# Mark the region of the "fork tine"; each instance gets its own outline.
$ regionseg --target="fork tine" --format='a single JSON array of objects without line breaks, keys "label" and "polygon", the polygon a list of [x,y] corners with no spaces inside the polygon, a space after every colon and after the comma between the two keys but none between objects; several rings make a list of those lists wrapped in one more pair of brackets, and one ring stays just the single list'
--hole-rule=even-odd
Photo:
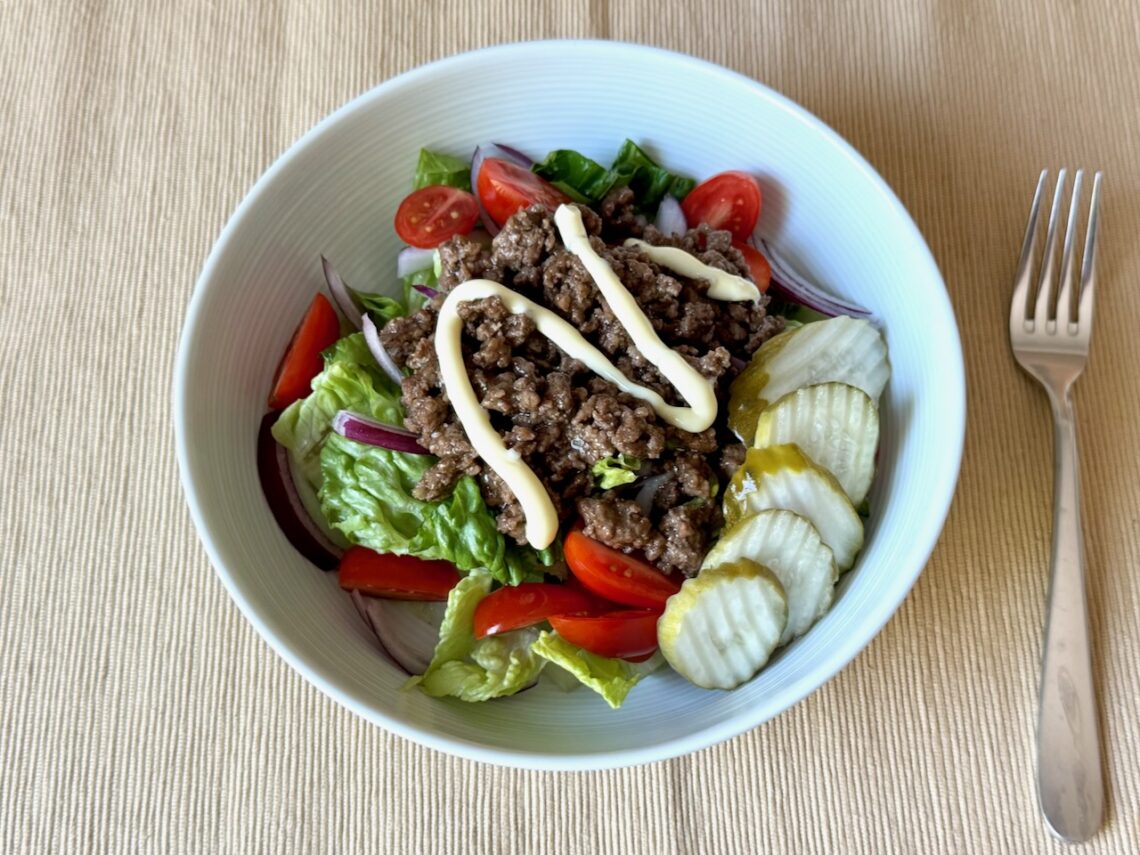
[{"label": "fork tine", "polygon": [[1063,246],[1061,266],[1061,285],[1058,295],[1056,309],[1056,318],[1057,330],[1061,333],[1068,333],[1072,315],[1075,272],[1073,253],[1075,236],[1079,214],[1079,206],[1082,188],[1083,170],[1077,169],[1069,209],[1069,214]]},{"label": "fork tine", "polygon": [[1043,328],[1049,318],[1051,303],[1056,290],[1055,284],[1056,246],[1061,204],[1067,174],[1065,169],[1060,169],[1058,176],[1048,226],[1041,273],[1039,279],[1034,317],[1034,325]]},{"label": "fork tine", "polygon": [[1011,305],[1011,324],[1014,319],[1028,320],[1028,293],[1030,288],[1033,257],[1036,245],[1037,227],[1040,205],[1048,174],[1048,170],[1042,170],[1034,196],[1024,236],[1022,249],[1015,278],[1015,287]]},{"label": "fork tine", "polygon": [[1095,173],[1081,274],[1081,287],[1077,321],[1081,328],[1091,333],[1094,307],[1096,254],[1097,233],[1102,179],[1102,173],[1099,171]]}]

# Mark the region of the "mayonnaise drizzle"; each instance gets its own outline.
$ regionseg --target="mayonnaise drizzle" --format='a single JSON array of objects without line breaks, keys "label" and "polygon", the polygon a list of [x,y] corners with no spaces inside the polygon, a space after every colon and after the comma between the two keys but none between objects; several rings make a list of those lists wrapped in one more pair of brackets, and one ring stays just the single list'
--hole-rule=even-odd
[{"label": "mayonnaise drizzle", "polygon": [[710,284],[707,294],[712,299],[727,301],[754,301],[760,298],[759,289],[754,283],[740,276],[732,274],[706,264],[681,248],[662,246],[655,246],[638,239],[630,238],[625,241],[625,246],[638,248],[654,262],[659,265],[689,278],[707,280]]},{"label": "mayonnaise drizzle", "polygon": [[[543,484],[515,450],[508,449],[492,425],[489,414],[480,404],[467,374],[461,347],[463,322],[457,310],[461,303],[496,296],[512,314],[528,314],[540,332],[568,354],[623,391],[649,404],[664,421],[689,432],[700,432],[713,425],[718,411],[713,385],[678,353],[663,343],[633,297],[609,265],[591,247],[578,208],[562,204],[554,216],[564,246],[580,259],[636,347],[680,393],[689,406],[681,407],[668,404],[657,392],[629,380],[607,357],[557,314],[496,282],[484,279],[469,280],[451,290],[440,308],[435,333],[435,343],[443,387],[475,451],[508,484],[526,514],[526,540],[538,550],[549,546],[559,531],[556,509]],[[709,296],[721,300],[755,299],[758,293],[753,285],[751,296],[726,296],[723,287],[715,294],[710,286]],[[708,279],[707,274],[677,273]],[[715,271],[693,259],[697,265]],[[670,263],[658,262],[674,270]]]}]

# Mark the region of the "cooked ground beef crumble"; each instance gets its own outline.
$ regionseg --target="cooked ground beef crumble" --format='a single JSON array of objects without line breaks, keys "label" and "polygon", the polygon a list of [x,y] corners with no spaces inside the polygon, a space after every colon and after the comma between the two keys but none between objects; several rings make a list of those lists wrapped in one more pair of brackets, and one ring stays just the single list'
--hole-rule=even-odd
[{"label": "cooked ground beef crumble", "polygon": [[[516,450],[544,483],[563,521],[581,516],[586,535],[625,552],[638,551],[663,571],[694,575],[723,521],[714,493],[743,459],[743,446],[725,430],[690,434],[659,420],[652,408],[601,379],[538,333],[530,317],[511,314],[496,297],[466,303],[459,309],[464,325],[463,350],[471,383],[507,446]],[[462,474],[475,475],[503,533],[524,543],[524,514],[508,487],[476,454],[442,390],[433,337],[439,307],[450,288],[475,277],[496,280],[555,312],[573,325],[629,378],[658,392],[668,403],[683,404],[674,389],[636,348],[578,259],[561,245],[551,213],[537,206],[513,215],[489,247],[462,236],[441,245],[440,295],[414,314],[392,320],[381,330],[382,343],[397,363],[411,371],[402,383],[407,428],[418,434],[420,443],[439,459],[416,487],[415,497],[431,501],[447,495]],[[727,232],[700,227],[675,238],[663,236],[634,209],[632,192],[623,187],[606,197],[595,210],[580,207],[592,247],[608,262],[648,316],[659,336],[715,385],[722,403],[739,366],[766,340],[783,328],[783,318],[766,314],[766,303],[724,303],[706,297],[707,283],[678,276],[652,263],[639,249],[621,246],[623,238],[637,236],[652,244],[680,246],[711,266],[746,276],[749,269]],[[597,460],[621,453],[641,460],[636,483],[602,492],[589,471]],[[634,499],[643,481],[662,475],[648,515]]]}]

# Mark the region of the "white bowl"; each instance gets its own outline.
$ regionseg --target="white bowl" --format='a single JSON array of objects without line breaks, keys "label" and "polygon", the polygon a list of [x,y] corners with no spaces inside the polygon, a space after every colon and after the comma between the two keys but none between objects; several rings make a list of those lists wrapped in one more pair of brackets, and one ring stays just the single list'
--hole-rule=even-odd
[{"label": "white bowl", "polygon": [[[562,41],[501,46],[443,60],[388,80],[320,122],[265,173],[232,216],[205,265],[189,307],[176,366],[174,401],[178,458],[191,513],[210,558],[234,600],[272,647],[316,686],[355,712],[398,734],[443,751],[502,764],[545,769],[599,769],[663,759],[705,747],[757,726],[794,704],[840,670],[877,634],[917,579],[939,535],[955,488],[964,434],[964,375],[957,327],[938,269],[913,221],[877,173],[835,133],[790,100],[743,76],[683,55],[619,43]],[[542,687],[513,698],[473,705],[399,690],[406,677],[383,659],[333,574],[322,574],[298,555],[283,538],[261,495],[255,463],[255,437],[275,366],[306,306],[323,284],[318,255],[325,253],[352,286],[395,291],[393,213],[409,185],[419,147],[467,154],[478,142],[502,141],[537,156],[557,147],[574,148],[605,161],[627,136],[642,144],[668,166],[699,178],[732,168],[758,175],[766,192],[761,229],[801,267],[834,291],[874,308],[887,334],[894,373],[884,399],[881,457],[865,548],[855,569],[843,578],[834,607],[807,635],[782,651],[756,679],[730,693],[699,690],[667,670],[641,683],[618,712],[591,693]]]}]

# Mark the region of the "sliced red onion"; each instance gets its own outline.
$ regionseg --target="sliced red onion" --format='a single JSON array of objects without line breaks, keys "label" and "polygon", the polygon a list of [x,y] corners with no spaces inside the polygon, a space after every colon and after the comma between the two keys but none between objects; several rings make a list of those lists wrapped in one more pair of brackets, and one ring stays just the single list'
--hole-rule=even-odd
[{"label": "sliced red onion", "polygon": [[259,478],[267,503],[283,534],[295,549],[320,569],[328,571],[336,568],[343,550],[333,542],[309,515],[292,476],[289,460],[289,452],[272,437],[271,429],[279,414],[275,412],[264,416],[259,429],[257,443],[257,462]]},{"label": "sliced red onion", "polygon": [[403,378],[401,371],[383,346],[378,334],[378,330],[370,317],[366,313],[362,317],[362,329],[366,344],[379,365],[394,383],[399,387]]},{"label": "sliced red onion", "polygon": [[414,290],[423,295],[429,299],[433,299],[440,294],[438,290],[425,285],[416,284],[412,286]]},{"label": "sliced red onion", "polygon": [[670,195],[665,195],[662,199],[656,215],[655,226],[659,232],[667,236],[679,236],[684,234],[688,228],[686,219],[680,204],[676,198]]},{"label": "sliced red onion", "polygon": [[397,276],[401,279],[423,270],[429,269],[434,265],[435,249],[423,249],[409,246],[400,251],[397,257]]},{"label": "sliced red onion", "polygon": [[429,454],[417,441],[414,434],[404,429],[391,426],[367,417],[341,409],[333,419],[332,428],[334,432],[351,440],[395,451],[418,454]]},{"label": "sliced red onion", "polygon": [[[524,154],[513,148],[494,143],[479,146],[475,149],[472,160],[471,173],[471,185],[478,199],[477,187],[479,174],[484,160],[488,157],[497,158],[511,162],[529,170],[534,162]],[[500,227],[490,216],[480,201],[479,208],[482,222],[485,229],[492,237],[498,233]]]},{"label": "sliced red onion", "polygon": [[866,318],[872,315],[871,311],[861,306],[831,295],[796,271],[789,262],[773,249],[772,245],[762,238],[754,237],[753,241],[764,254],[770,263],[772,276],[769,293],[784,299],[798,304],[830,317],[841,315]]},{"label": "sliced red onion", "polygon": [[362,618],[372,631],[383,650],[395,664],[410,675],[422,674],[431,662],[439,636],[439,631],[446,609],[446,602],[438,601],[428,602],[386,599],[362,596],[358,591],[352,591],[350,596]]},{"label": "sliced red onion", "polygon": [[672,477],[672,473],[662,473],[648,478],[643,482],[634,499],[646,516],[650,514],[656,494]]},{"label": "sliced red onion", "polygon": [[322,266],[328,287],[334,301],[346,319],[358,329],[362,326],[362,313],[352,296],[347,286],[328,260],[322,254],[321,258]]}]

